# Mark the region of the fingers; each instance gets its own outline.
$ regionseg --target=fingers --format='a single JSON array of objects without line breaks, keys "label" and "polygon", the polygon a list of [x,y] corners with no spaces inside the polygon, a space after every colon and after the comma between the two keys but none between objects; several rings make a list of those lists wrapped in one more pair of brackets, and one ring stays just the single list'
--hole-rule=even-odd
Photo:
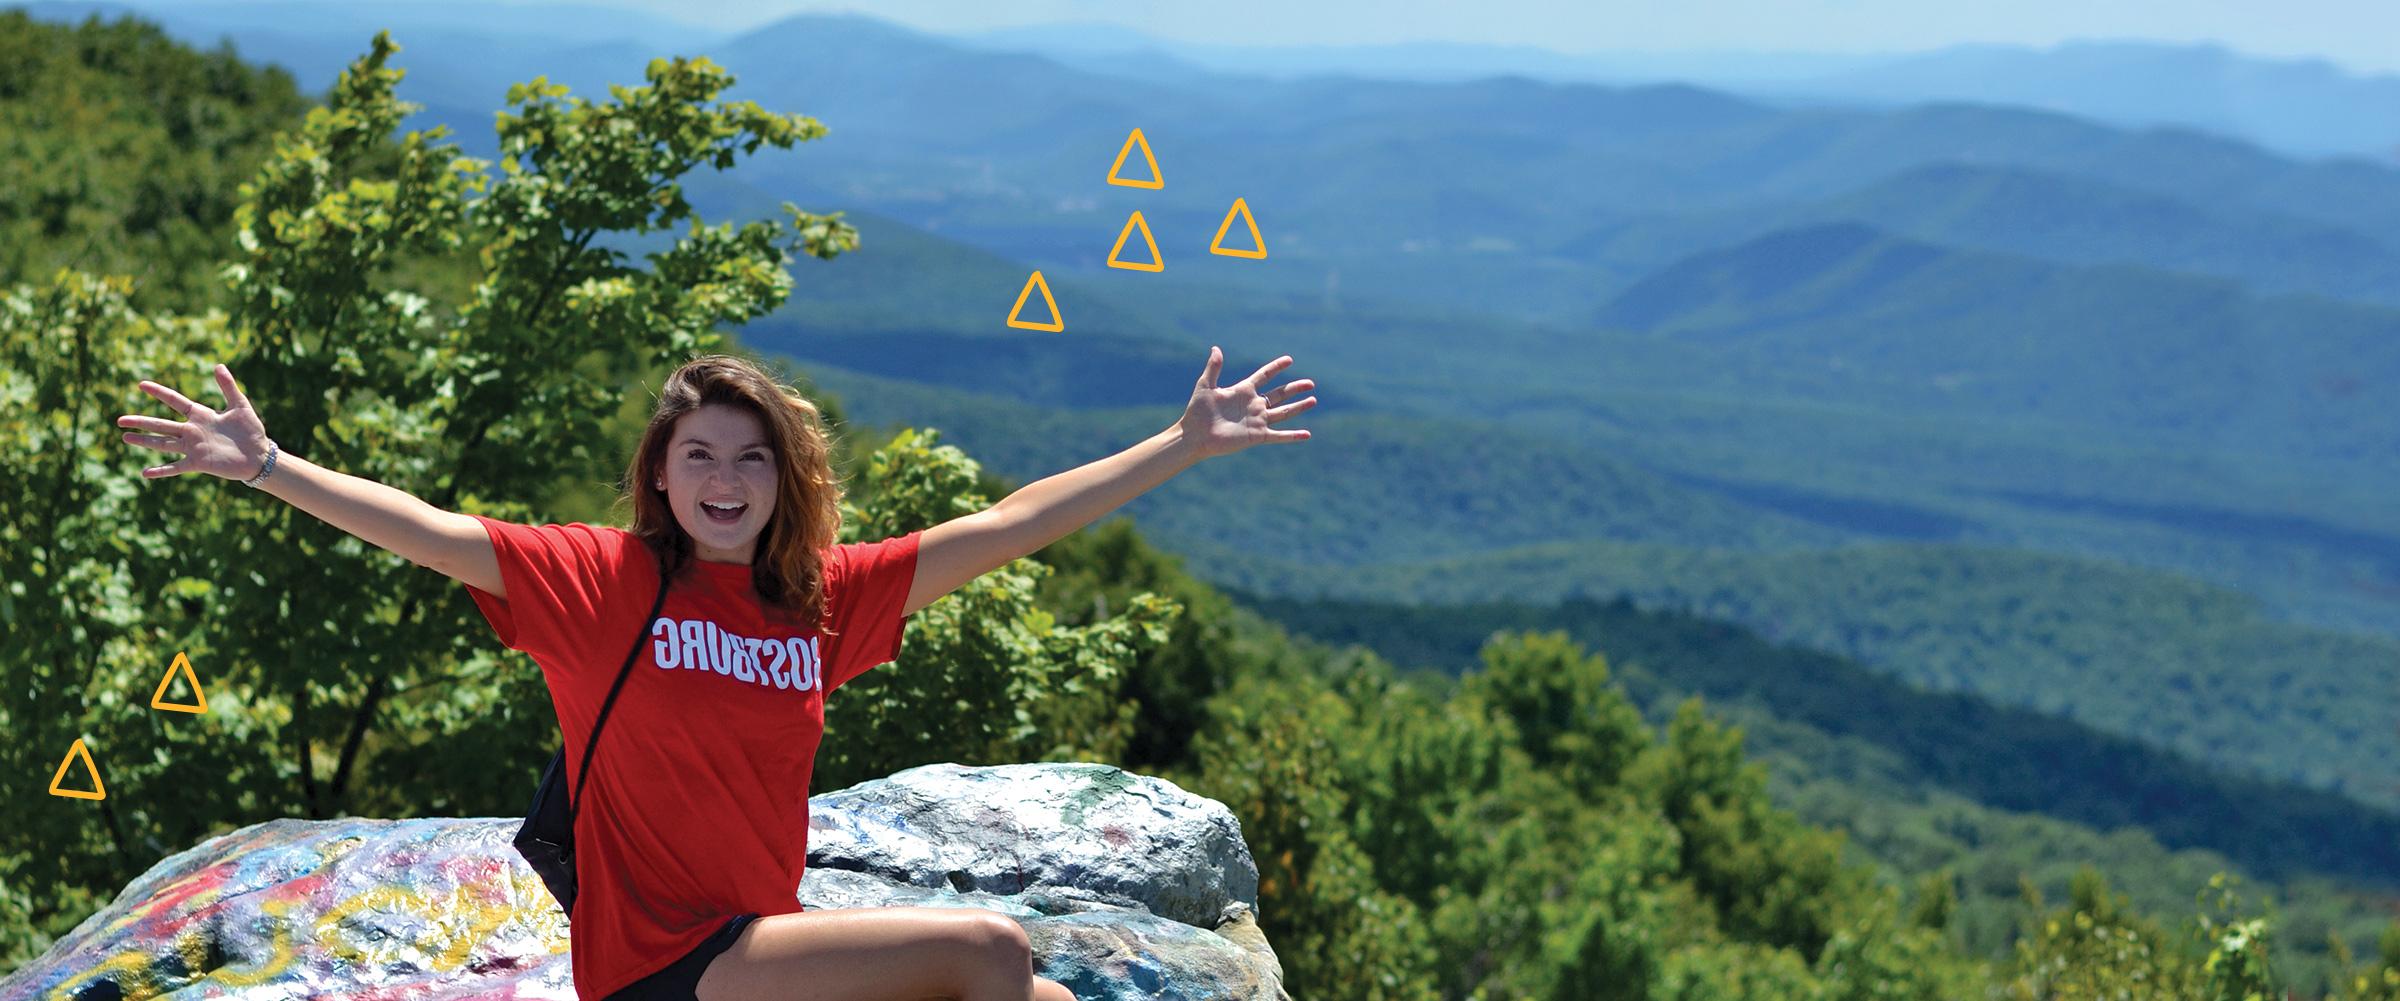
[{"label": "fingers", "polygon": [[170,437],[127,433],[121,436],[124,441],[129,444],[161,451],[174,451],[179,453],[188,447],[181,439]]},{"label": "fingers", "polygon": [[180,437],[188,426],[180,423],[141,415],[125,415],[118,418],[117,423],[120,427],[130,428],[170,437]]},{"label": "fingers", "polygon": [[1292,395],[1314,388],[1314,380],[1300,379],[1261,394],[1263,398],[1272,405],[1279,402],[1279,398],[1287,398]]},{"label": "fingers", "polygon": [[230,409],[242,409],[250,406],[246,397],[238,387],[228,367],[220,363],[215,368],[215,378],[221,393],[227,401]]},{"label": "fingers", "polygon": [[1293,361],[1292,357],[1287,355],[1271,361],[1236,385],[1256,386],[1264,379],[1289,366]]},{"label": "fingers", "polygon": [[147,468],[142,471],[142,476],[147,479],[154,479],[175,476],[191,470],[189,457],[168,465]]},{"label": "fingers", "polygon": [[205,416],[213,416],[214,412],[192,401],[173,389],[157,383],[145,380],[139,383],[140,388],[187,417]]},{"label": "fingers", "polygon": [[1270,424],[1282,421],[1311,407],[1316,403],[1316,397],[1311,396],[1283,406],[1271,408],[1264,413],[1265,419]]},{"label": "fingers", "polygon": [[1199,381],[1199,386],[1203,388],[1215,388],[1217,378],[1221,370],[1223,357],[1220,349],[1212,344],[1211,353]]}]

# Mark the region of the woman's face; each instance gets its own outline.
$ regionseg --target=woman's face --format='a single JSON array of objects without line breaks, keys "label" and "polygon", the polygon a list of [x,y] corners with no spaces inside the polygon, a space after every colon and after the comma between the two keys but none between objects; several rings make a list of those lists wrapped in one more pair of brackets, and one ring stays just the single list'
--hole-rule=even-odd
[{"label": "woman's face", "polygon": [[705,561],[751,564],[757,540],[773,513],[778,496],[776,458],[760,418],[743,408],[709,403],[676,420],[659,481],[677,520],[694,541],[695,556]]}]

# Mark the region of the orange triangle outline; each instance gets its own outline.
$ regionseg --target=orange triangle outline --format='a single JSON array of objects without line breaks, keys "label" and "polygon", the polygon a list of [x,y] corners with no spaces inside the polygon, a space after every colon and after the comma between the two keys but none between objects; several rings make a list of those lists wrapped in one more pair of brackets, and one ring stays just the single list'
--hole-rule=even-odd
[{"label": "orange triangle outline", "polygon": [[[106,798],[105,788],[83,739],[79,737],[74,742],[55,773],[48,790],[51,794],[63,797],[90,800],[101,800]],[[60,785],[67,773],[68,768],[79,756],[82,760],[88,773],[92,777],[94,789],[89,791],[61,789]]]},{"label": "orange triangle outline", "polygon": [[[180,711],[198,714],[206,712],[206,700],[205,693],[185,653],[179,651],[159,683],[150,706],[155,709]],[[166,693],[178,668],[188,677],[197,702],[192,704],[165,703]]]},{"label": "orange triangle outline", "polygon": [[[1218,230],[1210,248],[1212,254],[1250,259],[1265,259],[1267,255],[1262,236],[1255,220],[1244,198],[1237,197]],[[1256,250],[1239,250],[1226,248],[1221,244],[1237,215],[1246,223]]]},{"label": "orange triangle outline", "polygon": [[[1163,272],[1163,259],[1152,232],[1140,210],[1134,210],[1112,248],[1107,263],[1110,267],[1151,272]],[[1152,262],[1147,264],[1121,261],[1119,256],[1127,240],[1138,226],[1150,251]]]},{"label": "orange triangle outline", "polygon": [[[1140,128],[1135,126],[1131,131],[1110,169],[1107,179],[1108,184],[1155,190],[1163,188],[1163,176],[1152,150]],[[1126,159],[1137,144],[1140,148],[1152,176],[1152,180],[1144,181],[1121,178],[1119,173]]]},{"label": "orange triangle outline", "polygon": [[[1007,320],[1008,327],[1054,332],[1063,332],[1063,316],[1041,271],[1035,270],[1018,296]],[[1053,317],[1052,321],[1046,324],[1019,319],[1031,293],[1038,287]]]}]

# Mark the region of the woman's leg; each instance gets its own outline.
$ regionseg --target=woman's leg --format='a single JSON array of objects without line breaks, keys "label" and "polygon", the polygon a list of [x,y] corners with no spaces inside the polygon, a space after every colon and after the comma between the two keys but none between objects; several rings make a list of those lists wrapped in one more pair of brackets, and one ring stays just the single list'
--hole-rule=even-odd
[{"label": "woman's leg", "polygon": [[761,917],[748,924],[731,947],[713,959],[695,988],[699,1001],[920,1001],[929,997],[961,1001],[1074,1001],[1072,994],[1055,982],[1034,976],[1028,939],[1016,920],[996,912],[967,908],[894,907],[817,910]]}]

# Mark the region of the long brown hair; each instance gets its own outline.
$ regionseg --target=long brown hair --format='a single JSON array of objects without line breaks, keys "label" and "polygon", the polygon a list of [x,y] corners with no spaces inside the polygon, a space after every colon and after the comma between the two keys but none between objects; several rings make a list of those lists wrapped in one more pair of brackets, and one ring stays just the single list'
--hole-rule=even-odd
[{"label": "long brown hair", "polygon": [[814,627],[824,621],[823,551],[834,544],[839,529],[842,489],[833,470],[829,442],[820,408],[748,359],[718,353],[693,358],[666,379],[654,411],[629,466],[625,485],[633,507],[632,532],[647,544],[670,579],[693,559],[693,544],[654,482],[662,472],[676,420],[710,403],[741,407],[758,417],[776,459],[776,506],[759,538],[752,564],[752,582],[766,605]]}]

